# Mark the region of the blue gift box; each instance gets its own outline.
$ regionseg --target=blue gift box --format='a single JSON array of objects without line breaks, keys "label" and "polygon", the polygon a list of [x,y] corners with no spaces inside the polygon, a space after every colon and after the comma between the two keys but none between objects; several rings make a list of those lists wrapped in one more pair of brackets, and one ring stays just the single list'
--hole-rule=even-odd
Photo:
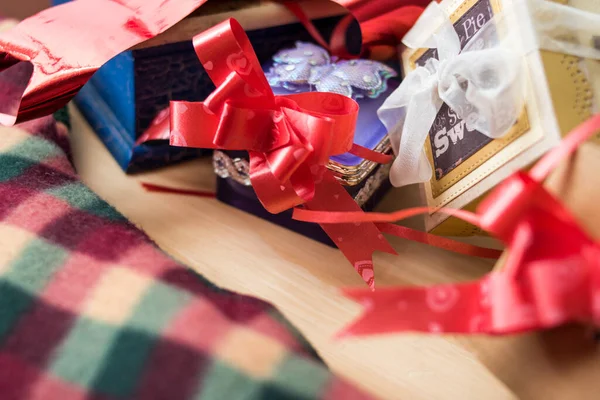
[{"label": "blue gift box", "polygon": [[[168,106],[171,100],[202,101],[214,90],[214,86],[198,60],[189,37],[184,40],[165,43],[155,40],[156,45],[137,47],[118,55],[98,70],[76,97],[75,102],[92,127],[124,171],[132,174],[208,154],[207,150],[190,149],[171,147],[166,140],[146,142],[138,145],[135,141],[144,133],[158,114]],[[282,25],[250,30],[248,34],[260,60],[268,60],[279,49],[293,45],[296,40],[310,41],[311,37],[302,24],[296,22]],[[332,16],[315,20],[315,25],[325,36],[329,35],[340,16]],[[249,3],[255,6],[259,1],[239,1],[231,3],[232,8],[243,3]],[[72,0],[53,0],[55,6]],[[223,7],[225,2],[216,5]],[[204,11],[202,6],[197,13]],[[170,31],[177,30],[177,25]]]}]

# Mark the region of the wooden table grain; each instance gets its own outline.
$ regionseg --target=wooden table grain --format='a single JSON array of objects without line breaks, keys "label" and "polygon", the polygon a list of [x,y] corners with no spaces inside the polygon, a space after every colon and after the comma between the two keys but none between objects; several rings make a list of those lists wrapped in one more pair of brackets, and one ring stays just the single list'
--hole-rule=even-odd
[{"label": "wooden table grain", "polygon": [[[209,189],[215,187],[209,160],[201,160],[143,175],[129,176],[124,174],[78,113],[74,109],[72,141],[77,169],[87,184],[143,230],[165,251],[221,287],[261,298],[272,303],[302,332],[332,369],[381,399],[440,400],[553,399],[597,399],[600,394],[600,353],[589,337],[589,330],[575,326],[540,334],[517,335],[503,338],[483,337],[433,336],[405,334],[335,341],[332,336],[361,312],[358,305],[340,295],[338,288],[363,285],[361,279],[338,251],[210,199],[144,192],[138,181],[167,184],[179,187]],[[490,262],[449,253],[422,245],[398,239],[392,241],[401,256],[375,255],[377,286],[426,284],[474,279],[490,271],[493,266]],[[415,201],[410,192],[395,191],[385,201],[385,206],[392,209]]]},{"label": "wooden table grain", "polygon": [[0,15],[2,16],[20,19],[22,19],[34,14],[50,6],[50,0],[24,0],[20,1],[12,0],[2,0],[0,3]]}]

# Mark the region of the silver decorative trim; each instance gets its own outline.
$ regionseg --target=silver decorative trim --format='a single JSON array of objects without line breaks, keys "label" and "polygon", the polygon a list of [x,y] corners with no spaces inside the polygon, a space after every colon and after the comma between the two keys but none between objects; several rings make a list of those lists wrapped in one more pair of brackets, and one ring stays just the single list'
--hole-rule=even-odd
[{"label": "silver decorative trim", "polygon": [[225,179],[230,178],[239,183],[245,186],[251,186],[251,183],[249,175],[249,163],[247,160],[239,158],[232,159],[227,155],[220,151],[214,151],[213,156],[213,167],[216,174],[220,177]]},{"label": "silver decorative trim", "polygon": [[364,186],[360,190],[354,198],[358,205],[361,207],[368,201],[381,186],[389,176],[389,173],[391,168],[391,164],[387,164],[385,165],[381,165],[377,172],[371,176],[367,179]]},{"label": "silver decorative trim", "polygon": [[[247,160],[240,158],[233,159],[224,153],[218,150],[213,152],[213,165],[216,175],[224,179],[231,179],[240,184],[247,186],[251,186],[249,174],[249,163]],[[363,186],[354,198],[358,205],[362,207],[366,203],[388,178],[391,164],[381,165],[377,172],[368,178]]]}]

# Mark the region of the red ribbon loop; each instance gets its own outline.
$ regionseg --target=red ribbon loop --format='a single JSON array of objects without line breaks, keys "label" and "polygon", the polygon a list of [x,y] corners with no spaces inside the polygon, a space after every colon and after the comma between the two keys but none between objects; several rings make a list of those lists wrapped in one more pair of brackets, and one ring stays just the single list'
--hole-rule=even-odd
[{"label": "red ribbon loop", "polygon": [[[359,107],[354,100],[338,94],[314,92],[281,96],[274,96],[249,40],[238,22],[231,19],[208,30],[194,38],[195,50],[201,62],[217,88],[204,103],[176,102],[171,103],[171,145],[228,150],[247,150],[250,157],[250,179],[257,196],[267,210],[276,213],[304,204],[309,209],[361,212],[360,208],[326,168],[330,156],[345,153],[353,149],[353,138]],[[373,286],[372,252],[379,250],[394,253],[373,223],[365,223],[361,230],[341,226],[329,227],[321,225],[368,283]]]},{"label": "red ribbon loop", "polygon": [[480,227],[486,231],[501,239],[506,243],[511,241],[511,235],[515,233],[514,228],[517,223],[535,206],[535,201],[539,195],[539,191],[543,190],[542,186],[528,175],[519,171],[500,185],[478,208],[478,213],[480,216]]},{"label": "red ribbon loop", "polygon": [[[274,96],[247,36],[237,21],[231,19],[197,36],[194,40],[195,50],[217,88],[204,103],[204,109],[199,113],[189,113],[183,109],[185,103],[173,102],[171,123],[173,134],[172,144],[179,144],[182,137],[187,146],[194,146],[194,137],[198,136],[198,127],[203,126],[205,117],[210,126],[214,126],[214,118],[205,116],[213,112],[218,120],[217,129],[211,133],[210,143],[202,142],[202,147],[232,150],[246,150],[254,153],[251,157],[261,159],[250,171],[251,181],[258,196],[267,210],[274,213],[280,212],[312,199],[315,179],[311,172],[326,164],[330,156],[347,152],[351,148],[358,108],[356,102],[344,96],[330,93],[309,93],[304,95]],[[276,183],[288,195],[274,197],[271,191]],[[273,179],[277,182],[265,182]]]}]

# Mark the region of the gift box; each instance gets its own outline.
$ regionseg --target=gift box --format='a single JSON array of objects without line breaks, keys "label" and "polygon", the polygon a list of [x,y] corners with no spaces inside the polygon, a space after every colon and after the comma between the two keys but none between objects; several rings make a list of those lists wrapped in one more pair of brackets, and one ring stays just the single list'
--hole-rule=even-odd
[{"label": "gift box", "polygon": [[[425,12],[405,40],[408,45],[402,54],[403,69],[407,77],[424,73],[434,79],[434,87],[421,84],[410,92],[416,96],[427,88],[440,94],[434,112],[427,120],[421,143],[425,142],[423,164],[414,163],[415,175],[426,172],[421,188],[424,204],[435,209],[446,207],[474,210],[486,193],[518,169],[526,168],[543,154],[559,143],[563,135],[596,112],[600,93],[600,56],[597,26],[600,21],[600,2],[592,0],[571,1],[566,5],[544,0],[443,0],[435,11]],[[434,233],[453,236],[468,236],[481,234],[479,229],[439,212],[433,212],[426,217],[426,229]],[[409,107],[424,109],[423,102],[397,109],[405,126],[414,126],[415,121]],[[411,139],[401,125],[396,133],[407,146]],[[448,31],[450,25],[458,38],[456,49],[452,49],[452,35]],[[400,182],[402,171],[397,171]]]},{"label": "gift box", "polygon": [[[115,57],[96,72],[75,99],[79,108],[122,168],[129,174],[208,154],[207,150],[175,148],[169,146],[167,139],[141,141],[140,138],[173,99],[195,101],[202,100],[215,89],[196,56],[191,41],[194,35],[228,18],[236,18],[248,32],[260,59],[267,60],[280,48],[291,45],[297,40],[310,40],[310,36],[306,29],[284,5],[264,0],[230,0],[226,1],[210,1],[203,5],[194,13],[162,34]],[[345,10],[335,3],[311,0],[299,2],[306,15],[314,20],[316,26],[326,37]],[[70,0],[55,0],[55,5],[65,3]]]},{"label": "gift box", "polygon": [[[342,94],[355,99],[360,106],[353,143],[382,154],[391,154],[391,146],[386,127],[377,118],[377,110],[388,95],[399,86],[394,62],[390,65],[368,60],[341,61],[329,56],[323,48],[310,43],[299,42],[292,48],[285,48],[275,54],[272,61],[264,64],[263,68],[275,95],[285,95],[315,91],[324,91]],[[334,244],[319,225],[297,221],[291,218],[292,209],[275,215],[265,209],[253,190],[250,179],[248,153],[239,151],[222,151],[216,150],[213,154],[213,164],[217,179],[217,198],[225,203],[329,245]],[[388,177],[390,165],[382,165],[353,154],[348,153],[330,157],[328,168],[362,209],[368,211],[372,210],[391,187]]]}]

